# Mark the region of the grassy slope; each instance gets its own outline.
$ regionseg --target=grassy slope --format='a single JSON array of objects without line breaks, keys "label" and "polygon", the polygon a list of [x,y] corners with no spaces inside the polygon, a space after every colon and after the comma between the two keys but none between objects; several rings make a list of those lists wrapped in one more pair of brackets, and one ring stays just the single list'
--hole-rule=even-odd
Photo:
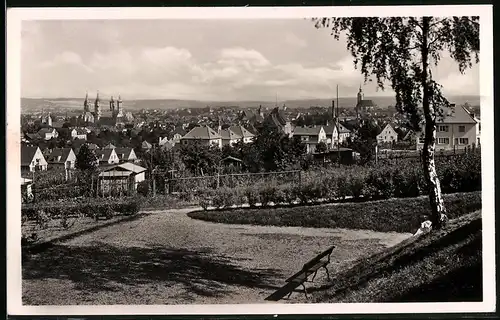
[{"label": "grassy slope", "polygon": [[313,302],[407,302],[482,301],[482,237],[481,212],[470,213],[450,221],[447,227],[441,231],[410,238],[397,245],[372,256],[358,260],[352,267],[336,275],[331,283],[314,293]]},{"label": "grassy slope", "polygon": [[[187,214],[192,218],[221,223],[286,226],[336,228],[365,229],[383,232],[415,232],[422,221],[422,216],[431,212],[427,196],[417,198],[399,198],[386,200],[357,203],[343,203],[322,205],[273,208],[257,208],[251,209],[247,208],[207,211],[197,211]],[[470,192],[472,193],[450,194],[443,195],[450,219],[481,209],[481,192]]]}]

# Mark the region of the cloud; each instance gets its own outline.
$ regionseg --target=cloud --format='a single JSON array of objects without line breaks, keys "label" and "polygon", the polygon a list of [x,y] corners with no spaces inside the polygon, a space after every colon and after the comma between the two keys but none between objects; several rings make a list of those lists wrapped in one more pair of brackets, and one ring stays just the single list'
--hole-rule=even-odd
[{"label": "cloud", "polygon": [[43,62],[40,64],[41,68],[45,68],[46,69],[61,65],[67,65],[71,64],[76,65],[80,65],[84,66],[83,62],[80,56],[77,54],[73,52],[67,51],[65,51],[55,56],[52,60],[48,60]]},{"label": "cloud", "polygon": [[[278,61],[273,62],[256,49],[239,47],[222,48],[216,52],[214,58],[207,62],[203,62],[204,55],[196,55],[188,49],[170,46],[158,47],[151,46],[124,50],[93,51],[85,60],[75,52],[65,51],[42,63],[43,73],[30,75],[27,81],[30,87],[37,87],[36,93],[42,92],[41,88],[45,88],[47,95],[59,96],[64,95],[78,96],[87,90],[99,90],[104,93],[115,94],[119,93],[130,98],[161,98],[227,100],[273,99],[278,91],[283,99],[318,98],[329,98],[335,95],[337,84],[340,88],[341,96],[349,95],[354,96],[363,79],[359,71],[354,68],[352,55],[345,55],[337,61],[329,61],[308,65],[299,62],[285,63]],[[458,76],[452,73],[445,77],[441,82],[447,88],[453,88],[453,93],[461,93],[471,88],[471,92],[475,91],[473,77]],[[376,92],[374,83],[364,86],[365,95],[390,95],[392,91]],[[73,87],[61,95],[61,89],[67,88],[69,83]],[[50,73],[50,78],[42,76]]]},{"label": "cloud", "polygon": [[285,43],[298,47],[306,47],[307,45],[307,41],[301,38],[292,33],[288,33],[285,37],[284,39]]}]

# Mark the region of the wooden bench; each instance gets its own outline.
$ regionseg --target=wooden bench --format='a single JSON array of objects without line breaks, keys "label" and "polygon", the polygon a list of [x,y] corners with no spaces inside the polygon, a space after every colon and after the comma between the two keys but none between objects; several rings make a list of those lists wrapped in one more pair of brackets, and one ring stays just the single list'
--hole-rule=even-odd
[{"label": "wooden bench", "polygon": [[[330,262],[330,257],[335,246],[331,246],[326,250],[321,253],[303,265],[302,269],[287,279],[286,280],[286,284],[281,288],[265,299],[269,301],[277,301],[281,299],[288,294],[288,299],[297,287],[302,286],[304,290],[303,291],[307,299],[308,298],[307,291],[305,286],[305,282],[313,282],[317,274],[320,269],[325,269],[328,280],[329,282],[330,280],[329,270],[328,272],[327,266]],[[311,280],[308,280],[311,275],[312,276]]]}]

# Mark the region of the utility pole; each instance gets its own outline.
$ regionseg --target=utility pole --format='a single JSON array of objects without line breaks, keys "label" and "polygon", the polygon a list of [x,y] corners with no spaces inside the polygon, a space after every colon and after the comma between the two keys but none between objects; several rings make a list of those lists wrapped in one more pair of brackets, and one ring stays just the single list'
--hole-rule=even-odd
[{"label": "utility pole", "polygon": [[338,166],[340,167],[340,137],[339,118],[339,87],[337,83],[337,91],[336,89],[337,97],[336,95],[337,103],[337,114],[336,119],[337,137],[338,135],[337,143],[337,147],[338,155],[337,153]]}]

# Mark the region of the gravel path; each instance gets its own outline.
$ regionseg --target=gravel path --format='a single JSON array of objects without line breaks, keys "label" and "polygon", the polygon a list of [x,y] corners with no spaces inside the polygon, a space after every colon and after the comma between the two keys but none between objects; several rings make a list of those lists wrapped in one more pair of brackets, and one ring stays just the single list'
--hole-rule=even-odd
[{"label": "gravel path", "polygon": [[[179,304],[194,303],[198,304],[237,303],[263,303],[265,298],[283,284],[286,278],[300,269],[302,264],[331,245],[336,245],[329,270],[333,273],[358,258],[399,242],[407,238],[409,234],[385,233],[360,230],[328,229],[217,224],[191,219],[185,214],[193,209],[177,209],[151,213],[138,220],[111,226],[57,245],[47,251],[33,256],[23,263],[23,302],[27,304]],[[313,285],[324,285],[325,277],[319,273]],[[300,301],[302,295],[296,294],[292,301]]]}]

